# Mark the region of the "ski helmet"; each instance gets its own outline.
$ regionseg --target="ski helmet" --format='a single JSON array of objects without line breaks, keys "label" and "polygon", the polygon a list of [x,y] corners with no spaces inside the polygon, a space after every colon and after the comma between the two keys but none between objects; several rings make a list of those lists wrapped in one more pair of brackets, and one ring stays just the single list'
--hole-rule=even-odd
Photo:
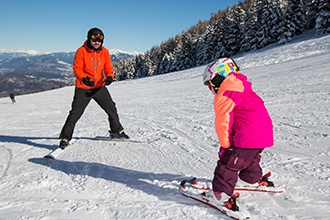
[{"label": "ski helmet", "polygon": [[204,85],[209,85],[211,81],[212,83],[215,87],[220,87],[220,85],[225,78],[230,74],[228,73],[234,72],[238,73],[239,69],[234,60],[230,58],[221,58],[209,64],[206,68],[203,75],[203,81]]},{"label": "ski helmet", "polygon": [[95,34],[97,38],[100,39],[100,42],[103,43],[104,35],[101,29],[94,27],[95,28],[91,28],[88,32],[87,34],[87,38],[88,40],[92,39],[92,38]]}]

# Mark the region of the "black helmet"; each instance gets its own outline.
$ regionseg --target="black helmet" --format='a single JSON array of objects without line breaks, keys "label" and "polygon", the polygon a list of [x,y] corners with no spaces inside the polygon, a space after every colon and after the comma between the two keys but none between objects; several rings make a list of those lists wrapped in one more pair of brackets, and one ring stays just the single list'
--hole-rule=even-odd
[{"label": "black helmet", "polygon": [[88,40],[92,39],[92,36],[95,35],[96,35],[96,36],[101,42],[102,44],[104,39],[104,35],[102,31],[103,30],[98,29],[100,28],[93,27],[95,28],[92,28],[88,31],[87,36]]}]

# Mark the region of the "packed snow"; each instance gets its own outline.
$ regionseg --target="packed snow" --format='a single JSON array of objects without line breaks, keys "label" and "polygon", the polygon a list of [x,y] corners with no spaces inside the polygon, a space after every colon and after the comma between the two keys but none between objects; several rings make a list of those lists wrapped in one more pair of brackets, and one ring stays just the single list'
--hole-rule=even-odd
[{"label": "packed snow", "polygon": [[[52,161],[42,157],[56,148],[59,142],[58,136],[70,109],[74,87],[69,87],[33,94],[17,96],[13,105],[9,97],[0,99],[0,219],[42,220],[57,219],[158,219],[229,219],[213,209],[183,196],[178,192],[178,185],[182,179],[196,177],[202,180],[211,180],[216,163],[219,144],[214,130],[213,95],[202,83],[202,76],[205,66],[183,71],[145,78],[116,82],[108,87],[116,104],[125,132],[135,140],[145,140],[145,143],[120,143],[98,140],[97,136],[107,135],[108,127],[107,116],[93,100],[90,104],[81,119],[77,123],[71,147],[59,156],[58,160]],[[241,68],[241,72],[246,74],[253,83],[254,90],[263,98],[273,120],[275,136],[275,146],[263,151],[261,164],[264,172],[272,171],[271,180],[279,187],[286,190],[280,194],[249,192],[242,192],[238,202],[239,207],[249,211],[252,219],[288,219],[329,219],[330,213],[330,112],[330,34],[316,37],[310,32],[285,45],[274,45],[234,57]]]}]

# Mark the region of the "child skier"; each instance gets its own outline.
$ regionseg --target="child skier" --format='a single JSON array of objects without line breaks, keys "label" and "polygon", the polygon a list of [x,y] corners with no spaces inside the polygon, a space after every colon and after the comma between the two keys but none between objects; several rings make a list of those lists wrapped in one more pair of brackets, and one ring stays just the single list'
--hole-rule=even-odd
[{"label": "child skier", "polygon": [[232,58],[222,58],[209,64],[206,69],[203,75],[203,82],[211,91],[214,95],[215,127],[219,141],[220,147],[218,155],[219,157],[212,182],[212,190],[206,194],[207,199],[214,199],[215,202],[224,203],[228,200],[233,193],[238,177],[242,180],[250,184],[258,183],[264,186],[273,186],[272,182],[268,181],[266,176],[262,177],[262,170],[259,164],[261,156],[260,155],[264,148],[271,147],[274,143],[272,121],[262,99],[253,91],[251,82],[247,81],[247,77],[239,72],[239,68]]}]

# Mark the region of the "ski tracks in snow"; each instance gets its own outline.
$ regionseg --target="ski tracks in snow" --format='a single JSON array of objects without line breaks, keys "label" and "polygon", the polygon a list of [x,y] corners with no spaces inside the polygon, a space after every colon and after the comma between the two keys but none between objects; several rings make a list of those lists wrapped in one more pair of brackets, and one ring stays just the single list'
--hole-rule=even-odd
[{"label": "ski tracks in snow", "polygon": [[4,147],[5,146],[0,146],[0,163],[1,161],[0,166],[0,179],[4,176],[5,176],[11,160],[11,154],[10,150]]}]

